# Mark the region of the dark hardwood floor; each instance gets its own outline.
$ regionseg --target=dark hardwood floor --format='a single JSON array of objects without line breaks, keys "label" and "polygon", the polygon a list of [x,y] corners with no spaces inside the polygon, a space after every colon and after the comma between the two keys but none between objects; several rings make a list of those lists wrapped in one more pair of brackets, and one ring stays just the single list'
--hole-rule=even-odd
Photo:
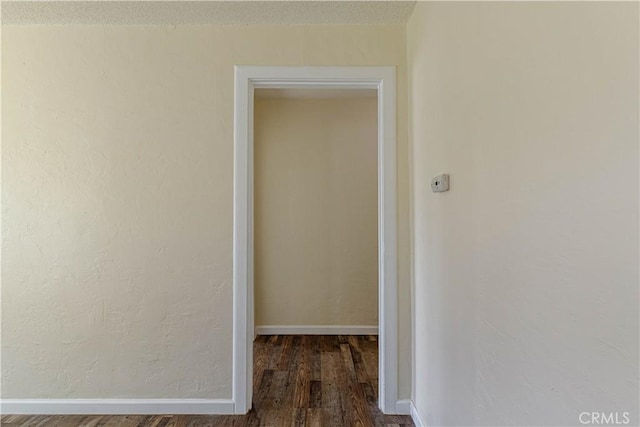
[{"label": "dark hardwood floor", "polygon": [[94,415],[90,416],[51,416],[3,415],[0,422],[4,426],[15,426],[96,427],[100,426],[153,427],[258,426],[413,426],[410,416],[395,416],[383,415],[376,406],[378,379],[378,345],[376,336],[259,336],[254,343],[254,408],[245,416],[211,416],[189,415],[135,416]]}]

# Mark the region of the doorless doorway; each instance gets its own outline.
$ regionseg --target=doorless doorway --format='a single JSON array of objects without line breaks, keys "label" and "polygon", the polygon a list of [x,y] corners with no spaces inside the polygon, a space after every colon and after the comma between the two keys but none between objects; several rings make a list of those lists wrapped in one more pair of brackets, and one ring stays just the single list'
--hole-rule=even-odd
[{"label": "doorless doorway", "polygon": [[397,401],[398,348],[397,339],[397,252],[396,193],[396,148],[395,69],[391,67],[285,67],[235,66],[234,162],[233,313],[233,388],[234,413],[239,414],[248,412],[252,405],[254,314],[254,235],[253,149],[254,145],[253,130],[254,90],[259,88],[278,89],[376,89],[378,98],[378,241],[379,359],[379,395],[378,404],[383,413],[395,413]]}]

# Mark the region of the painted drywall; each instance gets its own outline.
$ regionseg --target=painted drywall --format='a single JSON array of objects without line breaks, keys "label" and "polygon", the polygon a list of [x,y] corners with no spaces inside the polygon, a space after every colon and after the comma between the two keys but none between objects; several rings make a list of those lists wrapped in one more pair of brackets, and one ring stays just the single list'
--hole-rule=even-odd
[{"label": "painted drywall", "polygon": [[378,326],[377,165],[377,100],[376,96],[363,98],[312,99],[265,98],[256,100],[254,120],[255,286],[255,325],[345,325]]},{"label": "painted drywall", "polygon": [[398,75],[398,170],[400,341],[400,397],[410,397],[408,172],[406,122],[405,26],[60,26],[3,26],[2,30],[2,398],[230,398],[232,366],[233,65],[396,65]]},{"label": "painted drywall", "polygon": [[[459,425],[580,425],[580,412],[618,413],[620,422],[628,411],[631,425],[638,425],[638,296],[639,272],[638,227],[638,128],[638,4],[597,2],[431,3],[418,3],[408,26],[408,53],[412,184],[414,336],[414,378],[413,399],[425,422],[430,426]],[[428,186],[431,177],[443,172],[451,173],[451,192],[434,195]]]},{"label": "painted drywall", "polygon": [[70,2],[52,2],[48,0],[32,0],[30,1],[5,1],[3,5],[2,25],[78,24],[83,25],[108,24],[141,25],[213,24],[218,25],[317,25],[321,24],[334,25],[377,25],[406,24],[413,10],[416,1],[382,0],[373,2],[347,1],[298,0],[276,1],[245,0],[241,1],[194,1],[186,0],[157,2],[139,1],[109,1],[77,0]]}]

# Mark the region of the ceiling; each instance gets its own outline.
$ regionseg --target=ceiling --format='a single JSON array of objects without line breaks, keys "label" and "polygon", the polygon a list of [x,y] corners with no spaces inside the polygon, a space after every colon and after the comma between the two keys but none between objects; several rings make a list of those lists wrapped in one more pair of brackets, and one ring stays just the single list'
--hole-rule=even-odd
[{"label": "ceiling", "polygon": [[160,0],[156,1],[50,1],[2,0],[2,25],[55,24],[93,24],[166,25],[195,24],[242,25],[288,25],[355,24],[365,25],[376,24],[405,24],[412,13],[415,1],[257,1],[189,1],[185,0],[171,1]]}]

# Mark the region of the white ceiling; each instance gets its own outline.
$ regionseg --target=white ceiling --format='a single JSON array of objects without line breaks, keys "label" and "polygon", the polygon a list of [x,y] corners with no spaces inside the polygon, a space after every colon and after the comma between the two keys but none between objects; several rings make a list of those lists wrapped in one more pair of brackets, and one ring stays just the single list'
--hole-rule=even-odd
[{"label": "white ceiling", "polygon": [[171,1],[164,0],[152,1],[52,1],[2,0],[2,23],[9,25],[46,24],[126,24],[165,25],[188,24],[251,25],[292,25],[349,24],[405,24],[412,13],[415,1],[270,1],[189,1],[185,0]]}]

